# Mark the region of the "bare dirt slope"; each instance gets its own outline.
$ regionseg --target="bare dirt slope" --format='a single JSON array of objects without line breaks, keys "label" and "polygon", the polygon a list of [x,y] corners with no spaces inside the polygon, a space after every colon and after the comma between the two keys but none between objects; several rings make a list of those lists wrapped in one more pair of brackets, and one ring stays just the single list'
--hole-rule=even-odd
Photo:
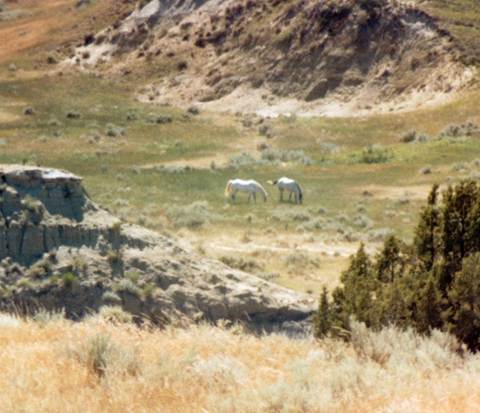
[{"label": "bare dirt slope", "polygon": [[88,0],[2,0],[0,4],[0,64],[15,62],[19,59],[24,60],[26,56],[35,58],[37,67],[46,63],[47,55],[53,56],[57,55],[59,59],[70,54],[74,47],[82,44],[85,36],[128,16],[134,8],[135,0],[106,0],[99,2]]},{"label": "bare dirt slope", "polygon": [[215,110],[237,110],[270,114],[297,112],[308,114],[345,115],[408,109],[419,106],[443,102],[472,79],[474,71],[462,62],[462,55],[455,47],[454,39],[435,19],[416,7],[389,0],[359,1],[270,0],[264,2],[229,0],[162,2],[153,0],[120,23],[101,32],[87,45],[78,49],[70,63],[86,68],[94,68],[115,75],[145,77],[146,87],[139,92],[144,100],[187,105],[196,100]]}]

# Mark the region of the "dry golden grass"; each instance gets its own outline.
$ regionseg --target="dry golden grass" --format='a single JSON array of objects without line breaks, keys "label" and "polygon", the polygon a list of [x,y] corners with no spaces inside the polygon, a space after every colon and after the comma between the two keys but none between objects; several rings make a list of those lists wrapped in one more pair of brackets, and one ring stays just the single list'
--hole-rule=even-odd
[{"label": "dry golden grass", "polygon": [[240,330],[198,326],[187,329],[141,330],[128,324],[113,325],[97,317],[77,324],[60,319],[40,322],[15,320],[7,316],[0,316],[0,343],[2,366],[0,378],[0,411],[9,412],[216,412],[478,412],[480,408],[480,357],[468,354],[462,357],[455,352],[457,345],[450,337],[436,332],[430,339],[423,339],[412,333],[403,333],[390,329],[373,335],[358,325],[354,330],[354,341],[349,345],[328,340],[317,342],[311,339],[291,339],[275,335],[259,337],[243,334]]}]

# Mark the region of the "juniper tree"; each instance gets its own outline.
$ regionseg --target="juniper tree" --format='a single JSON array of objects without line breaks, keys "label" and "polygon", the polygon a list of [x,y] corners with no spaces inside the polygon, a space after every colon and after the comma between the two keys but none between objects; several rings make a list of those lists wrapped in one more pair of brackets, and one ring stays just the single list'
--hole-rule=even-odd
[{"label": "juniper tree", "polygon": [[384,287],[381,301],[377,305],[378,316],[382,325],[395,325],[401,327],[407,326],[410,317],[401,284],[399,279],[398,279]]},{"label": "juniper tree", "polygon": [[378,255],[375,267],[378,280],[384,283],[391,283],[398,277],[403,275],[405,265],[405,261],[402,254],[399,240],[394,236],[390,236],[385,240],[383,249],[379,255]]},{"label": "juniper tree", "polygon": [[438,190],[439,186],[435,184],[430,193],[428,199],[427,206],[423,208],[415,233],[414,245],[415,249],[416,259],[420,264],[423,270],[429,272],[433,267],[439,245],[439,240],[440,212],[437,205],[438,197]]},{"label": "juniper tree", "polygon": [[430,274],[424,287],[419,290],[416,298],[416,307],[417,311],[415,315],[416,321],[416,326],[419,331],[423,333],[427,333],[433,329],[441,328],[442,324],[441,311],[442,313],[441,302],[441,296],[438,290],[435,277],[431,274]]},{"label": "juniper tree", "polygon": [[351,259],[349,268],[342,274],[341,279],[343,286],[340,291],[337,291],[334,295],[335,307],[343,313],[340,317],[343,320],[347,320],[349,315],[354,315],[358,321],[364,322],[370,326],[370,314],[372,306],[372,298],[375,287],[375,283],[373,275],[373,266],[363,244],[361,244],[356,254]]},{"label": "juniper tree", "polygon": [[462,269],[456,274],[448,295],[451,305],[450,309],[451,315],[449,319],[449,330],[453,333],[462,341],[468,345],[470,349],[474,350],[479,348],[480,344],[480,253],[476,253],[463,260]]},{"label": "juniper tree", "polygon": [[480,252],[480,194],[477,194],[477,198],[475,204],[470,210],[469,219],[469,227],[467,235],[467,251],[470,253],[476,252]]},{"label": "juniper tree", "polygon": [[476,183],[472,181],[459,183],[454,189],[450,186],[444,195],[444,205],[442,211],[442,221],[441,230],[442,252],[443,263],[439,280],[439,285],[441,292],[445,295],[453,279],[453,275],[461,269],[463,259],[469,252],[467,248],[469,244],[468,237],[471,232],[472,224],[470,220],[472,210],[476,206],[478,198],[478,188]]},{"label": "juniper tree", "polygon": [[323,287],[318,310],[315,317],[315,336],[318,338],[322,338],[326,336],[330,331],[332,324],[330,310],[330,305],[328,297],[328,293],[326,287]]}]

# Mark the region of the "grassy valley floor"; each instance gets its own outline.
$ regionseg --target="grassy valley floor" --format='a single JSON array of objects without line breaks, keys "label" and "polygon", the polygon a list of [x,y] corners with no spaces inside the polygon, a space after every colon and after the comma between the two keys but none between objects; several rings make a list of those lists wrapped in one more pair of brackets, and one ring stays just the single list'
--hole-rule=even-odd
[{"label": "grassy valley floor", "polygon": [[[94,200],[124,219],[181,237],[199,251],[261,276],[299,290],[317,294],[322,285],[334,286],[350,255],[362,240],[373,251],[386,235],[395,233],[405,240],[411,239],[418,213],[433,182],[445,185],[467,178],[480,179],[480,135],[474,125],[480,124],[479,92],[471,92],[447,106],[413,113],[365,118],[340,119],[283,117],[263,120],[258,117],[212,113],[195,114],[175,108],[138,103],[133,97],[134,84],[110,81],[90,75],[39,74],[24,77],[22,70],[11,72],[5,65],[0,73],[0,163],[30,163],[67,169],[84,177],[87,190]],[[253,178],[264,184],[270,195],[268,202],[250,206],[243,197],[234,206],[222,196],[227,180],[234,177]],[[300,206],[279,203],[277,190],[265,182],[285,175],[297,179],[305,190],[305,204]]]}]

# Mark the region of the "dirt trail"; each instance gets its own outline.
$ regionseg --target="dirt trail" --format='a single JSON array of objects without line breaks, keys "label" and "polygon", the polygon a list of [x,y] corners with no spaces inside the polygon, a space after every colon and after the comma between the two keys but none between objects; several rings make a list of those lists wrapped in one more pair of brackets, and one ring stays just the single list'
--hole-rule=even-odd
[{"label": "dirt trail", "polygon": [[1,108],[0,110],[0,123],[5,123],[14,121],[18,119],[20,117],[16,115],[2,110]]},{"label": "dirt trail", "polygon": [[424,201],[428,196],[432,188],[431,184],[427,184],[423,185],[397,186],[369,185],[354,188],[352,192],[373,196],[378,199],[398,200],[403,198],[407,198],[411,200],[419,200]]},{"label": "dirt trail", "polygon": [[330,244],[323,242],[306,243],[295,247],[284,247],[277,245],[266,243],[251,242],[244,244],[240,244],[237,242],[233,242],[229,245],[223,238],[222,241],[214,241],[204,244],[209,248],[221,252],[230,252],[251,253],[259,251],[264,251],[276,253],[290,253],[294,251],[297,252],[308,253],[331,256],[348,257],[355,253],[358,249],[358,245],[336,244]]},{"label": "dirt trail", "polygon": [[[359,243],[337,242],[329,242],[322,240],[307,240],[304,235],[294,234],[282,234],[260,235],[251,236],[253,239],[246,241],[240,239],[238,234],[231,235],[214,233],[215,234],[200,234],[190,233],[183,237],[188,239],[193,243],[201,242],[203,247],[214,253],[232,253],[237,252],[243,254],[257,253],[259,251],[285,255],[294,252],[316,254],[324,256],[339,257],[348,257],[355,253],[358,249]],[[367,248],[368,252],[373,253],[377,250],[377,245],[371,243]]]}]

